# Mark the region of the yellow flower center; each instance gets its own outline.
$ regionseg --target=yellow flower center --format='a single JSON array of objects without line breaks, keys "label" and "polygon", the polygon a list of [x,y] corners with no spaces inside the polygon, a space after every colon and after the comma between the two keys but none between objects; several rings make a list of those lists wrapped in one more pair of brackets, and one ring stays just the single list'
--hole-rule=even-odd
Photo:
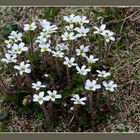
[{"label": "yellow flower center", "polygon": [[108,86],[106,87],[110,89],[111,87],[112,86]]},{"label": "yellow flower center", "polygon": [[30,30],[32,30],[32,26],[30,24],[29,29]]},{"label": "yellow flower center", "polygon": [[39,99],[38,97],[38,101],[42,101],[44,99],[40,97]]},{"label": "yellow flower center", "polygon": [[93,88],[93,86],[90,86],[89,89],[92,90]]},{"label": "yellow flower center", "polygon": [[66,36],[66,39],[69,40],[70,38],[70,36]]},{"label": "yellow flower center", "polygon": [[40,88],[40,86],[36,86],[36,88]]},{"label": "yellow flower center", "polygon": [[25,68],[23,67],[22,66],[21,71],[25,71]]},{"label": "yellow flower center", "polygon": [[48,33],[51,33],[51,31],[52,30],[48,29]]},{"label": "yellow flower center", "polygon": [[68,65],[71,65],[71,62],[68,62]]},{"label": "yellow flower center", "polygon": [[14,42],[10,41],[9,44],[12,44]]},{"label": "yellow flower center", "polygon": [[51,98],[55,98],[55,95],[51,95]]},{"label": "yellow flower center", "polygon": [[106,35],[106,39],[110,39],[110,36],[108,35]]},{"label": "yellow flower center", "polygon": [[83,24],[83,21],[80,21],[80,24]]},{"label": "yellow flower center", "polygon": [[101,73],[101,76],[104,77],[104,73]]},{"label": "yellow flower center", "polygon": [[47,38],[46,34],[45,36],[44,34],[43,38]]},{"label": "yellow flower center", "polygon": [[21,51],[21,48],[18,48],[18,51]]},{"label": "yellow flower center", "polygon": [[77,104],[80,104],[80,101],[78,99]]},{"label": "yellow flower center", "polygon": [[43,48],[43,51],[47,51],[47,48]]},{"label": "yellow flower center", "polygon": [[80,53],[84,53],[84,50],[80,50]]},{"label": "yellow flower center", "polygon": [[56,54],[56,57],[60,57],[60,55],[58,54]]}]

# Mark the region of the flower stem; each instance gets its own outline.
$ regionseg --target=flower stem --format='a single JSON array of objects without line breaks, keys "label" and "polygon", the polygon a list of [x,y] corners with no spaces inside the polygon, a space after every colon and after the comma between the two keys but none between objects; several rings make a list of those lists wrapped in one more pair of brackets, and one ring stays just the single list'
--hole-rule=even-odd
[{"label": "flower stem", "polygon": [[74,115],[77,121],[78,121],[79,116],[78,113],[78,105],[75,105],[74,108]]},{"label": "flower stem", "polygon": [[44,113],[45,117],[47,121],[50,121],[49,115],[45,107],[45,104],[43,102],[42,106],[41,106]]},{"label": "flower stem", "polygon": [[72,55],[72,48],[73,50],[72,46],[73,47],[72,42],[73,41],[69,41],[69,46],[70,46],[72,47],[69,47],[69,55],[68,53],[69,59]]},{"label": "flower stem", "polygon": [[99,61],[99,65],[101,65],[102,57],[102,45],[101,36],[98,36],[99,40],[99,57],[98,55]]},{"label": "flower stem", "polygon": [[48,105],[49,116],[51,117],[52,115],[52,111],[53,103],[51,102],[49,102]]},{"label": "flower stem", "polygon": [[33,41],[32,32],[30,32],[30,42],[31,52],[34,53],[33,45]]},{"label": "flower stem", "polygon": [[110,49],[110,46],[107,45],[106,48],[106,62],[108,63],[109,58],[108,57]]},{"label": "flower stem", "polygon": [[86,77],[83,76],[83,95],[86,95],[85,86]]},{"label": "flower stem", "polygon": [[45,63],[45,55],[43,51],[42,56],[42,61],[44,65]]},{"label": "flower stem", "polygon": [[56,58],[56,66],[57,72],[59,76],[60,80],[62,77],[61,71],[59,63],[59,58]]},{"label": "flower stem", "polygon": [[68,87],[69,89],[73,86],[71,84],[70,75],[69,68],[67,66],[67,79]]},{"label": "flower stem", "polygon": [[99,46],[99,65],[101,65],[102,57],[102,46]]},{"label": "flower stem", "polygon": [[55,68],[54,62],[51,55],[47,52],[46,51],[46,55],[44,52],[45,62],[46,63],[47,62],[54,70]]},{"label": "flower stem", "polygon": [[107,105],[109,111],[111,107],[110,104],[110,94],[108,94],[107,97]]},{"label": "flower stem", "polygon": [[14,68],[13,72],[14,70],[14,75],[16,83],[16,86],[19,87],[20,87],[20,83],[16,73],[16,70]]},{"label": "flower stem", "polygon": [[26,78],[28,83],[29,83],[30,88],[32,85],[32,79],[30,75],[31,74],[27,74]]},{"label": "flower stem", "polygon": [[94,115],[93,104],[93,97],[92,92],[91,92],[88,97],[89,101],[90,109],[91,116],[93,119]]}]

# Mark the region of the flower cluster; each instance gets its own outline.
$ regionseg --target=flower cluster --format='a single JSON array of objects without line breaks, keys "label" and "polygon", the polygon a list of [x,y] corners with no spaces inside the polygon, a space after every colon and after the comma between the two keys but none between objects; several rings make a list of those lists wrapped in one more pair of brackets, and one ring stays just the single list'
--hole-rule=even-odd
[{"label": "flower cluster", "polygon": [[[88,79],[87,81],[86,79],[85,88],[86,89],[90,91],[96,91],[96,90],[101,88],[101,85],[96,83],[98,82],[96,80],[92,80],[92,81]],[[111,81],[108,83],[104,81],[102,83],[105,88],[105,90],[107,90],[111,92],[115,91],[114,90],[117,86],[117,84],[114,84],[114,81]],[[101,77],[103,81],[105,77],[106,78],[111,75],[110,73],[105,71],[101,71],[97,70],[98,74],[99,72],[98,76],[100,79]]]},{"label": "flower cluster", "polygon": [[66,26],[66,30],[65,31],[63,35],[62,33],[62,37],[63,41],[72,40],[78,39],[78,38],[87,36],[88,31],[89,33],[89,28],[87,28],[83,25],[89,23],[89,21],[86,16],[82,16],[82,17],[78,15],[79,16],[75,16],[74,14],[69,15],[71,16],[64,16],[64,21],[68,23],[70,25]]},{"label": "flower cluster", "polygon": [[109,43],[111,41],[115,41],[115,38],[113,37],[114,33],[112,31],[108,30],[106,30],[106,26],[107,25],[103,24],[98,28],[97,26],[93,27],[97,30],[93,32],[95,33],[93,34],[98,34],[103,36],[104,37],[106,42]]},{"label": "flower cluster", "polygon": [[29,49],[26,47],[25,48],[25,43],[22,42],[22,34],[20,31],[19,33],[16,31],[12,31],[10,35],[7,37],[10,39],[6,40],[5,41],[6,47],[6,51],[7,51],[5,55],[5,58],[2,59],[2,62],[9,63],[15,63],[17,62],[17,58],[18,54],[22,54],[20,53],[25,52]]},{"label": "flower cluster", "polygon": [[[35,43],[37,47],[32,53],[39,49],[41,56],[45,55],[45,56],[49,55],[52,61],[53,59],[60,68],[60,63],[66,66],[68,69],[73,68],[74,71],[85,79],[84,88],[83,90],[87,90],[91,93],[101,89],[103,84],[104,89],[108,91],[113,92],[117,85],[112,81],[105,81],[105,79],[111,75],[109,72],[97,70],[98,78],[94,77],[94,80],[91,80],[93,76],[92,75],[92,69],[94,64],[98,62],[98,58],[93,55],[93,47],[89,44],[83,41],[79,44],[79,43],[75,45],[73,42],[79,41],[80,39],[84,40],[88,34],[91,30],[86,25],[90,22],[86,16],[76,16],[72,14],[69,16],[63,16],[65,27],[61,33],[60,37],[57,41],[56,45],[52,42],[54,42],[53,36],[57,34],[58,28],[57,26],[52,24],[48,21],[44,19],[39,21],[39,28],[35,22],[24,25],[24,31],[29,34],[34,32],[38,27],[40,31],[39,34],[35,39]],[[22,37],[23,37],[22,33],[18,33],[17,31],[12,31],[10,35],[8,36],[9,40],[5,40],[6,46],[6,51],[5,58],[2,59],[3,62],[8,63],[14,63],[14,69],[19,71],[20,75],[32,73],[31,72],[32,65],[20,59],[26,53],[31,49],[22,41]],[[41,105],[46,101],[50,101],[54,102],[57,99],[63,98],[61,94],[57,94],[56,90],[52,91],[48,90],[46,91],[41,91],[33,95],[33,102],[37,102]],[[113,36],[114,33],[106,29],[106,25],[104,24],[99,28],[94,26],[95,32],[94,30],[94,34],[98,34],[104,36],[106,42],[108,43],[115,40]],[[71,99],[75,105],[85,105],[85,101],[87,100],[86,94],[85,97],[80,97],[80,94],[74,94]],[[42,88],[46,89],[46,85],[42,84],[41,81],[37,81],[37,83],[32,83],[32,87],[35,91],[39,91]],[[86,77],[90,75],[90,79]],[[47,94],[45,97],[45,92]],[[67,75],[67,77],[69,76],[71,75]]]},{"label": "flower cluster", "polygon": [[43,95],[45,94],[44,91],[39,92],[39,94],[34,94],[33,97],[33,101],[36,102],[37,102],[41,105],[46,101],[50,101],[50,100],[54,102],[56,99],[62,98],[62,97],[59,93],[58,95],[56,90],[52,90],[54,91],[47,91],[48,95],[46,96]]},{"label": "flower cluster", "polygon": [[[45,95],[44,91],[39,92],[38,94],[34,94],[33,97],[33,101],[36,102],[38,102],[41,106],[45,101],[49,101],[50,100],[54,102],[56,99],[62,98],[62,97],[59,93],[58,95],[56,90],[50,91],[49,89],[47,92],[48,95],[47,96],[43,96]],[[44,85],[39,81],[36,82],[38,83],[32,83],[32,88],[36,90],[37,91],[41,89],[42,88],[46,88],[46,85]]]}]

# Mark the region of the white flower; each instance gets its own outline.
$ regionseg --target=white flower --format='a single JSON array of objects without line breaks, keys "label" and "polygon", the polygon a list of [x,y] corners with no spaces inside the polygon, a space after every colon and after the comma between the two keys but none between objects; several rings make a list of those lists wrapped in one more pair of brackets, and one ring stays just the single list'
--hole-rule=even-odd
[{"label": "white flower", "polygon": [[105,78],[111,75],[109,72],[96,70],[96,72],[100,73],[98,75],[98,77],[102,77]]},{"label": "white flower", "polygon": [[85,28],[84,26],[79,27],[81,28],[77,27],[75,29],[73,29],[79,33],[75,36],[78,37],[86,36],[89,31],[89,28]]},{"label": "white flower", "polygon": [[115,41],[115,38],[113,37],[114,33],[110,31],[106,30],[108,31],[104,31],[103,34],[104,38],[105,36],[105,40],[108,44],[109,41]]},{"label": "white flower", "polygon": [[13,48],[16,52],[17,51],[18,54],[21,54],[24,50],[24,52],[28,50],[28,47],[24,47],[25,45],[25,43],[21,42],[19,45],[15,44],[13,45],[12,50]]},{"label": "white flower", "polygon": [[47,52],[45,51],[51,52],[50,45],[49,43],[45,44],[39,44],[39,48],[41,48],[41,52]]},{"label": "white flower", "polygon": [[86,16],[81,16],[83,17],[79,16],[76,16],[75,19],[75,21],[81,25],[83,25],[85,23],[89,23],[89,21]]},{"label": "white flower", "polygon": [[66,33],[62,34],[63,41],[70,40],[74,40],[75,39],[74,32],[69,32],[71,33],[65,32]]},{"label": "white flower", "polygon": [[41,88],[45,88],[47,86],[45,85],[41,85],[41,82],[39,81],[36,83],[32,83],[32,88],[37,89],[35,90],[39,90]]},{"label": "white flower", "polygon": [[40,21],[40,22],[43,28],[43,31],[47,32],[49,34],[53,33],[54,31],[55,33],[58,28],[56,25],[51,25],[51,23],[46,20],[44,20]]},{"label": "white flower", "polygon": [[117,84],[114,84],[114,81],[109,81],[111,82],[107,83],[104,81],[103,80],[103,84],[106,90],[108,90],[112,92],[114,92],[114,88],[118,87],[117,86]]},{"label": "white flower", "polygon": [[90,81],[89,78],[87,81],[86,79],[85,89],[92,91],[96,91],[94,90],[99,89],[101,88],[101,85],[99,84],[95,84],[98,82],[95,80]]},{"label": "white flower", "polygon": [[39,102],[40,105],[42,105],[44,101],[47,101],[46,97],[44,97],[44,92],[43,91],[39,93],[39,96],[38,94],[34,94],[33,97],[33,101],[35,102]]},{"label": "white flower", "polygon": [[68,67],[77,66],[77,64],[75,62],[74,64],[75,58],[73,57],[69,59],[68,57],[65,57],[64,65],[67,65]]},{"label": "white flower", "polygon": [[36,27],[35,22],[30,23],[32,24],[25,24],[24,27],[24,31],[30,31],[28,30],[32,31],[36,29]]},{"label": "white flower", "polygon": [[77,94],[73,95],[73,99],[72,97],[71,100],[72,102],[73,100],[74,104],[78,104],[85,105],[85,102],[83,102],[87,100],[87,98],[86,97],[80,98],[81,97]]},{"label": "white flower", "polygon": [[54,54],[52,55],[58,58],[63,58],[64,57],[64,53],[60,51],[54,52],[56,51],[51,52]]},{"label": "white flower", "polygon": [[74,25],[72,24],[69,25],[64,27],[69,31],[73,31]]},{"label": "white flower", "polygon": [[40,32],[40,39],[47,38],[51,37],[49,36],[51,35],[47,33],[49,32]]},{"label": "white flower", "polygon": [[22,41],[22,37],[21,39],[22,35],[22,33],[17,33],[17,31],[12,31],[9,37],[7,38],[15,40],[13,41],[15,42]]},{"label": "white flower", "polygon": [[87,69],[85,65],[83,65],[80,69],[79,66],[76,66],[76,70],[79,72],[76,72],[82,75],[87,75],[87,73],[91,71],[88,67]]},{"label": "white flower", "polygon": [[7,48],[11,48],[13,44],[13,42],[10,38],[9,40],[5,40],[5,41]]},{"label": "white flower", "polygon": [[51,35],[46,32],[40,32],[40,35],[38,36],[36,41],[34,42],[37,42],[41,44],[47,43],[46,42],[50,36]]},{"label": "white flower", "polygon": [[80,49],[76,49],[76,54],[77,56],[82,55],[84,57],[87,55],[85,53],[89,51],[89,46],[86,46],[86,48],[83,44],[82,46],[81,44]]},{"label": "white flower", "polygon": [[17,56],[17,51],[13,49],[12,50],[8,50],[8,53],[16,58]]},{"label": "white flower", "polygon": [[[46,44],[47,38],[43,38],[40,36],[38,36],[36,41],[34,42],[41,44]],[[39,38],[40,38],[40,39],[39,40]]]},{"label": "white flower", "polygon": [[66,22],[71,23],[75,23],[76,21],[75,16],[76,15],[72,14],[69,16],[64,16],[63,18]]},{"label": "white flower", "polygon": [[49,101],[49,100],[54,101],[57,99],[63,98],[62,97],[59,93],[58,95],[56,90],[53,90],[53,92],[49,91],[46,92],[50,95],[48,95],[46,96],[46,100]]},{"label": "white flower", "polygon": [[106,26],[107,25],[103,24],[99,27],[101,28],[99,28],[95,26],[93,27],[97,30],[93,32],[95,33],[93,34],[99,34],[103,35],[103,32],[106,31],[106,29],[105,31]]},{"label": "white flower", "polygon": [[48,25],[47,27],[46,25],[43,29],[43,31],[45,31],[49,34],[56,32],[56,30],[59,28],[55,25]]},{"label": "white flower", "polygon": [[30,67],[29,69],[30,65],[31,64],[25,64],[25,62],[23,61],[19,64],[21,65],[15,65],[14,68],[20,71],[20,75],[22,75],[24,73],[30,73],[31,71]]},{"label": "white flower", "polygon": [[12,56],[11,54],[6,53],[5,56],[5,57],[4,59],[3,57],[1,61],[6,63],[10,63],[15,62],[13,63],[17,62],[16,57],[18,56],[14,55],[16,56]]},{"label": "white flower", "polygon": [[98,58],[94,58],[94,56],[92,55],[88,56],[90,57],[86,57],[89,65],[90,64],[96,63],[97,60],[98,62]]},{"label": "white flower", "polygon": [[42,27],[44,27],[51,24],[50,23],[50,22],[45,19],[41,20],[39,20],[40,23]]},{"label": "white flower", "polygon": [[55,48],[56,51],[62,51],[69,50],[68,46],[69,48],[69,45],[68,44],[60,43],[61,44],[57,44]]}]

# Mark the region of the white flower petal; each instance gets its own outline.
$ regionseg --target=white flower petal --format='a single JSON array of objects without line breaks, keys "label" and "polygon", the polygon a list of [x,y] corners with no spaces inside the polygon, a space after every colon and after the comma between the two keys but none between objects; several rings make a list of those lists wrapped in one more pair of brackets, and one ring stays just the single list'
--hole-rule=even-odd
[{"label": "white flower petal", "polygon": [[43,91],[39,93],[39,97],[43,97],[42,98],[44,97],[44,92]]}]

